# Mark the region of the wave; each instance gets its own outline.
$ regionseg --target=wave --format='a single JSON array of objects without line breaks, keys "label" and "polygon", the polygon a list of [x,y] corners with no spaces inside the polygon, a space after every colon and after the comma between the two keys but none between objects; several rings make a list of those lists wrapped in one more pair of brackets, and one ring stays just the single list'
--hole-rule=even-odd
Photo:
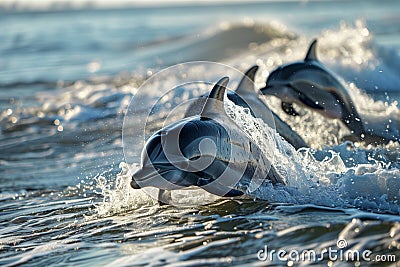
[{"label": "wave", "polygon": [[[276,22],[268,23],[262,23],[251,20],[245,20],[241,22],[222,21],[219,25],[194,34],[164,40],[160,42],[145,44],[139,56],[142,61],[150,56],[157,57],[157,64],[151,65],[156,69],[182,62],[201,60],[223,62],[240,69],[257,63],[261,68],[265,82],[266,76],[275,68],[283,64],[303,59],[311,39],[307,36],[290,30],[284,25]],[[321,62],[327,66],[343,79],[345,84],[353,84],[365,92],[378,94],[383,92],[392,93],[400,93],[400,79],[398,75],[400,68],[400,54],[394,48],[378,45],[373,34],[362,21],[357,20],[353,24],[341,23],[338,28],[326,29],[320,32],[316,37],[319,41],[318,52]]]},{"label": "wave", "polygon": [[[121,149],[120,138],[124,113],[132,96],[136,93],[141,83],[162,67],[154,67],[127,74],[68,82],[50,91],[36,92],[32,106],[12,106],[1,113],[0,123],[3,134],[0,156],[10,170],[19,159],[38,160],[43,157],[49,158],[71,149],[60,162],[64,165],[70,164],[69,156],[81,163],[97,173],[98,165],[88,163],[101,152],[104,157],[104,167],[120,162],[111,158],[116,149]],[[340,137],[348,133],[345,127],[335,120],[330,121],[309,110],[299,109],[302,116],[292,117],[282,112],[278,99],[268,98],[269,107],[274,111],[307,141],[316,152],[309,151],[297,152],[283,143],[281,149],[274,148],[277,167],[290,182],[287,190],[265,188],[256,194],[258,198],[279,202],[304,204],[309,202],[319,205],[353,206],[380,212],[397,213],[398,205],[394,204],[396,193],[399,188],[398,177],[398,156],[399,146],[396,142],[380,147],[370,147],[360,144],[342,143]],[[164,62],[200,58],[219,59],[242,70],[255,63],[261,66],[256,83],[261,87],[270,71],[279,65],[303,58],[310,39],[294,34],[281,25],[249,22],[240,24],[224,23],[217,27],[205,30],[200,39],[192,36],[150,45],[147,52],[152,55],[151,49],[156,49]],[[356,26],[346,25],[321,33],[319,50],[321,61],[339,73],[359,73],[360,79],[365,78],[363,71],[370,68],[372,62],[378,66],[398,67],[389,60],[388,50],[375,44],[365,25],[356,22]],[[379,114],[385,119],[398,120],[400,113],[395,100],[375,100],[356,84],[342,79],[364,115]],[[59,83],[43,80],[20,82],[8,85],[16,87],[54,85]],[[268,152],[269,144],[268,139],[261,135],[253,137]],[[217,80],[219,73],[213,69],[206,69],[211,81]],[[177,77],[164,77],[161,83],[173,86]],[[157,90],[145,92],[145,103],[150,102]],[[181,97],[169,105],[185,101],[189,94],[182,93]],[[71,153],[81,146],[90,147],[90,151]],[[140,142],[130,149],[141,151]],[[243,41],[238,41],[238,36],[246,36]],[[133,124],[131,135],[137,134]],[[251,128],[248,133],[253,134],[258,132]],[[382,52],[374,53],[375,48]],[[253,121],[250,117],[244,121]],[[378,78],[374,83],[380,83]],[[389,192],[385,186],[390,186]]]},{"label": "wave", "polygon": [[221,22],[218,26],[207,29],[201,32],[176,39],[167,40],[156,46],[151,44],[145,47],[141,53],[140,58],[145,58],[151,55],[156,55],[158,64],[162,66],[167,66],[182,62],[193,61],[216,61],[223,62],[242,53],[253,49],[253,48],[272,41],[283,40],[293,40],[297,39],[297,35],[289,31],[282,25],[275,23],[271,23],[263,24],[252,21],[240,23]]},{"label": "wave", "polygon": [[[309,40],[288,30],[284,26],[275,23],[261,24],[249,21],[239,24],[225,22],[218,26],[203,31],[199,38],[190,35],[178,40],[168,40],[160,44],[151,44],[142,51],[142,56],[154,55],[152,49],[157,50],[158,59],[163,63],[158,67],[142,69],[138,67],[134,74],[122,74],[114,76],[95,76],[86,80],[68,81],[35,80],[30,82],[20,81],[0,84],[0,88],[24,88],[33,86],[54,87],[55,90],[36,94],[37,103],[33,107],[13,108],[3,111],[0,118],[2,130],[9,132],[23,130],[36,125],[52,125],[56,122],[66,127],[69,122],[72,128],[87,122],[105,119],[120,118],[131,97],[143,81],[164,66],[181,61],[201,59],[219,60],[243,70],[256,62],[261,67],[256,80],[257,86],[262,87],[269,73],[275,68],[282,64],[300,59],[304,56]],[[393,92],[400,81],[398,76],[393,79],[393,75],[400,67],[393,63],[391,50],[376,46],[366,26],[358,21],[355,26],[343,25],[337,29],[330,29],[323,32],[320,37],[319,55],[322,62],[339,74],[358,77],[356,81],[349,81],[343,76],[343,83],[348,89],[362,115],[369,117],[379,115],[374,121],[390,120],[400,125],[400,113],[396,99],[388,96],[383,100],[376,101],[366,93],[370,88],[359,87],[357,80],[374,79],[372,83],[376,92]],[[347,134],[347,129],[336,120],[327,121],[318,114],[299,108],[303,117],[290,117],[280,109],[279,99],[267,98],[270,108],[302,135],[307,134],[304,138],[315,148],[320,148],[324,145],[337,145],[341,142],[339,137]],[[204,70],[210,72],[210,81],[220,77],[213,77],[213,70]],[[376,79],[372,72],[384,76]],[[378,70],[383,68],[391,69],[382,73]],[[173,77],[170,82],[167,77],[164,82],[171,83]],[[373,52],[379,50],[378,55]],[[371,69],[372,64],[375,68]]]},{"label": "wave", "polygon": [[[248,19],[240,22],[223,21],[217,25],[204,30],[184,35],[164,37],[139,43],[135,40],[130,39],[116,51],[110,51],[110,47],[105,43],[98,44],[102,53],[115,53],[112,60],[116,67],[100,73],[109,76],[109,83],[118,78],[121,72],[139,74],[145,77],[149,69],[154,73],[162,68],[182,62],[201,60],[222,62],[241,69],[256,63],[260,66],[263,73],[263,82],[271,71],[280,65],[302,59],[305,53],[311,38],[300,33],[288,30],[286,25],[275,22],[265,23]],[[399,84],[400,56],[394,48],[377,45],[373,34],[363,22],[357,20],[354,25],[342,23],[338,28],[325,29],[316,36],[319,40],[319,46],[318,50],[321,61],[330,68],[348,83],[353,83],[363,91],[373,93],[396,93],[400,92]],[[6,77],[10,82],[0,84],[0,88],[20,87],[34,85],[50,87],[60,82],[67,86],[75,82],[72,77],[74,73],[85,80],[97,79],[100,75],[91,73],[92,67],[90,62],[87,66],[82,66],[83,72],[75,66],[62,66],[62,71],[58,70],[61,66],[56,67],[57,73],[72,72],[64,81],[44,79],[42,73],[32,74],[33,78],[28,81],[23,77]],[[102,71],[103,65],[94,60],[95,70]],[[83,42],[82,47],[88,47],[90,53],[92,44]],[[121,57],[121,51],[125,56],[123,61],[115,59]],[[82,77],[82,73],[87,73],[86,78]],[[46,75],[51,78],[58,75]],[[122,71],[120,65],[125,65]],[[63,50],[54,53],[63,53]]]}]

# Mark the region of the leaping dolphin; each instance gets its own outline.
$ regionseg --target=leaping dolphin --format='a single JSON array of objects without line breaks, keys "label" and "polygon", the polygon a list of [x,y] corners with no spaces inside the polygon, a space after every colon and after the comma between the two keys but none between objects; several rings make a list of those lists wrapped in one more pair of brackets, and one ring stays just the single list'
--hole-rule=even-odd
[{"label": "leaping dolphin", "polygon": [[336,119],[340,119],[352,132],[356,136],[360,139],[367,134],[365,130],[361,119],[349,94],[333,73],[323,66],[317,58],[316,50],[317,40],[313,40],[303,61],[288,64],[279,67],[270,74],[267,80],[266,86],[260,90],[264,95],[271,95],[279,97],[282,101],[282,109],[287,113],[291,115],[298,115],[292,104],[294,103],[311,108],[326,117]]},{"label": "leaping dolphin", "polygon": [[[294,147],[297,149],[304,147],[308,147],[308,145],[290,126],[280,119],[278,115],[271,111],[265,102],[260,97],[257,91],[259,90],[254,87],[254,81],[256,73],[259,68],[256,64],[246,71],[238,86],[234,92],[228,91],[227,95],[228,99],[232,101],[235,104],[249,109],[251,113],[254,117],[260,118],[269,126],[276,129],[280,136],[281,136]],[[206,95],[202,95],[188,108],[188,112],[184,115],[188,117],[194,115],[201,110],[207,97]]]},{"label": "leaping dolphin", "polygon": [[243,194],[250,184],[253,178],[264,183],[269,181],[273,184],[285,184],[284,180],[272,165],[259,148],[228,116],[225,112],[223,103],[227,84],[230,78],[224,77],[216,83],[206,100],[199,115],[183,119],[169,125],[153,134],[146,143],[141,156],[141,167],[132,176],[131,186],[135,189],[151,186],[161,189],[159,196],[164,194],[166,190],[172,190],[192,186],[199,186],[207,191],[217,195],[231,197]]},{"label": "leaping dolphin", "polygon": [[[382,122],[380,126],[372,116],[361,118],[357,111],[354,103],[348,92],[335,75],[322,65],[318,59],[316,51],[317,40],[313,40],[303,61],[293,63],[281,66],[272,72],[267,79],[266,86],[260,90],[264,94],[278,96],[282,101],[282,109],[287,113],[293,115],[299,114],[294,109],[292,103],[294,103],[311,108],[329,118],[340,119],[344,124],[351,131],[351,135],[343,137],[345,139],[355,141],[363,141],[377,144],[386,142],[390,140],[399,141],[399,130],[393,125]],[[382,125],[385,126],[383,130]]]}]

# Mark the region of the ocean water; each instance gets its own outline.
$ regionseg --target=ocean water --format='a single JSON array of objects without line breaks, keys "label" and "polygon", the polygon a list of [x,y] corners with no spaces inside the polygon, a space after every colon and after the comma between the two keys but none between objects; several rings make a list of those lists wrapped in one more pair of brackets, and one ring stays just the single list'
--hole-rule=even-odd
[{"label": "ocean water", "polygon": [[[326,119],[310,110],[299,109],[301,116],[291,117],[281,111],[279,99],[267,98],[269,106],[311,145],[310,149],[294,150],[288,143],[271,144],[269,128],[242,109],[228,102],[225,109],[270,158],[287,182],[287,187],[263,187],[248,196],[229,199],[217,198],[207,205],[200,205],[205,195],[178,194],[177,199],[200,202],[192,207],[161,206],[144,192],[130,188],[130,170],[137,168],[143,143],[139,125],[134,123],[124,126],[124,134],[133,140],[128,147],[124,146],[122,136],[124,117],[132,97],[142,89],[143,107],[150,104],[161,86],[173,85],[177,77],[163,76],[158,85],[141,87],[144,82],[166,67],[190,61],[207,61],[218,62],[243,71],[255,64],[260,65],[255,84],[262,88],[269,73],[279,65],[302,59],[312,38],[318,38],[318,53],[321,62],[339,76],[353,98],[362,117],[374,118],[378,125],[389,123],[400,125],[400,1],[270,1],[249,3],[160,4],[147,7],[109,5],[105,8],[97,8],[94,1],[91,6],[64,8],[50,5],[38,8],[0,4],[0,265],[5,266],[86,266],[90,265],[111,266],[305,266],[312,264],[319,266],[357,266],[374,265],[397,266],[400,258],[400,147],[398,142],[375,146],[340,141],[349,132],[340,122]],[[260,261],[256,254],[266,246],[271,250],[315,250],[320,261],[291,261],[290,257]],[[323,251],[328,248],[372,251],[370,262],[363,260],[332,260]],[[211,83],[222,77],[217,66],[201,69],[201,75]],[[171,108],[189,97],[189,91],[185,91],[174,98],[162,98],[164,107]],[[160,110],[149,133],[158,128],[166,110]],[[386,261],[376,262],[381,255],[387,256]],[[138,114],[137,123],[147,114]],[[124,150],[129,152],[130,158],[125,157]]]}]

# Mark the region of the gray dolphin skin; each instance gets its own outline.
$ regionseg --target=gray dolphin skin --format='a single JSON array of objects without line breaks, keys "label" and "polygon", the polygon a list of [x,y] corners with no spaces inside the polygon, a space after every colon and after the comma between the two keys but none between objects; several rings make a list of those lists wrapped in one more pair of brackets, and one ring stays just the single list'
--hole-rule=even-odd
[{"label": "gray dolphin skin", "polygon": [[[290,126],[280,119],[278,115],[271,111],[265,102],[260,97],[254,85],[254,81],[256,73],[259,68],[256,64],[247,70],[234,93],[229,91],[227,94],[228,99],[232,101],[235,104],[249,109],[251,113],[254,117],[261,118],[266,124],[272,128],[275,127],[276,131],[288,142],[297,149],[304,147],[308,147],[308,145]],[[207,96],[203,95],[192,104],[185,115],[187,117],[194,115],[199,111],[204,104]]]},{"label": "gray dolphin skin", "polygon": [[299,115],[293,107],[293,103],[310,108],[329,118],[340,119],[351,131],[353,137],[357,140],[363,140],[368,134],[364,129],[363,124],[352,100],[347,91],[332,72],[322,65],[317,58],[316,51],[317,40],[313,40],[311,44],[304,60],[297,62],[281,66],[272,72],[267,79],[266,86],[260,90],[265,95],[272,95],[282,99],[282,109],[287,113],[291,115]]},{"label": "gray dolphin skin", "polygon": [[169,125],[153,134],[146,143],[141,155],[141,167],[132,175],[131,187],[137,189],[150,186],[160,189],[160,195],[165,195],[166,191],[192,186],[200,186],[207,191],[217,195],[229,197],[242,195],[251,182],[253,178],[261,179],[263,183],[284,184],[284,180],[278,173],[256,144],[229,118],[225,112],[223,103],[229,78],[224,77],[215,85],[207,98],[200,114],[192,117],[183,119]]}]

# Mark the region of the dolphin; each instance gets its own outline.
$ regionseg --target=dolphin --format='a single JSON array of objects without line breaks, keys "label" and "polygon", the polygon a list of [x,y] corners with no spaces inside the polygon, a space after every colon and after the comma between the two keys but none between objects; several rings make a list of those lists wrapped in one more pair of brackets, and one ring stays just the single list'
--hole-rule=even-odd
[{"label": "dolphin", "polygon": [[295,103],[301,106],[309,107],[326,117],[336,119],[340,119],[358,139],[362,140],[367,134],[364,128],[363,123],[350,96],[347,91],[334,74],[321,64],[317,57],[316,48],[318,40],[314,39],[311,44],[304,60],[297,62],[281,66],[276,69],[268,76],[265,87],[260,89],[263,94],[276,96],[282,100],[282,109],[287,113],[294,116],[298,115],[292,104]]},{"label": "dolphin", "polygon": [[147,141],[142,151],[140,168],[132,176],[131,187],[137,189],[151,186],[160,189],[159,196],[165,196],[166,191],[192,186],[198,186],[209,192],[220,196],[231,197],[244,194],[254,178],[263,183],[285,184],[284,180],[272,165],[259,148],[228,116],[225,112],[223,103],[229,78],[225,77],[216,83],[207,98],[199,115],[182,119],[163,128],[152,135]]},{"label": "dolphin", "polygon": [[[258,91],[254,86],[254,81],[256,73],[259,68],[256,64],[247,70],[236,88],[235,92],[228,91],[227,95],[228,99],[232,101],[235,104],[249,109],[252,115],[257,118],[261,118],[266,124],[272,128],[275,128],[278,133],[288,142],[297,149],[304,147],[308,147],[308,144],[287,124],[276,114],[270,110],[266,103],[262,100],[262,96],[259,96]],[[198,113],[208,96],[204,95],[198,98],[188,109],[188,112],[184,115],[187,117],[194,115],[197,111]]]},{"label": "dolphin", "polygon": [[298,114],[294,109],[292,103],[302,105],[313,109],[326,117],[341,120],[344,125],[351,131],[351,134],[343,137],[344,140],[359,141],[363,141],[367,143],[382,144],[386,143],[390,140],[399,141],[400,130],[389,119],[387,123],[384,121],[379,122],[379,118],[372,115],[365,116],[361,118],[356,108],[354,103],[347,90],[341,83],[334,73],[330,71],[318,60],[316,51],[317,43],[317,39],[313,40],[303,61],[293,63],[282,66],[273,71],[268,78],[265,87],[261,89],[263,94],[274,95],[282,99],[282,109],[293,116]]}]

